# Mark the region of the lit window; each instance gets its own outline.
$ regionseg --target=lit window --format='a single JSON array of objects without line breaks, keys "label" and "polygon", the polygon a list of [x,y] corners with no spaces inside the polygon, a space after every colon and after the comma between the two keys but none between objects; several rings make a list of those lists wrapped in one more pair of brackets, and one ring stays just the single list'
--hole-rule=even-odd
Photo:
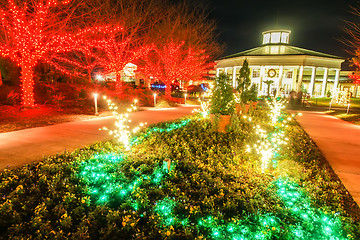
[{"label": "lit window", "polygon": [[266,33],[268,34],[264,34],[263,39],[263,44],[267,44],[270,43],[270,33]]},{"label": "lit window", "polygon": [[280,43],[280,41],[281,33],[279,32],[274,32],[272,33],[271,34],[271,43]]},{"label": "lit window", "polygon": [[253,72],[252,77],[255,78],[259,78],[260,76],[260,70],[253,70]]},{"label": "lit window", "polygon": [[285,44],[289,43],[289,33],[283,32],[282,31],[281,38],[281,43],[287,43]]},{"label": "lit window", "polygon": [[287,71],[286,76],[286,78],[292,78],[293,71]]}]

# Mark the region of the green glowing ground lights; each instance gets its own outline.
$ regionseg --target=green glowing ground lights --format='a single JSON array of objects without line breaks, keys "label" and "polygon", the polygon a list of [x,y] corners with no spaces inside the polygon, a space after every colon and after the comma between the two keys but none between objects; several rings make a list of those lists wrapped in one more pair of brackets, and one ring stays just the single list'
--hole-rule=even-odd
[{"label": "green glowing ground lights", "polygon": [[132,146],[140,143],[154,132],[161,132],[159,133],[166,132],[170,132],[177,129],[181,128],[187,125],[191,120],[192,119],[186,119],[179,122],[175,122],[170,124],[167,124],[165,128],[156,127],[148,128],[145,133],[142,133],[142,134],[138,136],[133,138],[130,142],[131,147]]},{"label": "green glowing ground lights", "polygon": [[103,204],[109,202],[123,201],[128,197],[137,193],[142,184],[151,185],[159,185],[161,182],[168,172],[168,169],[163,167],[163,165],[157,166],[154,169],[153,173],[149,175],[138,172],[130,178],[126,176],[122,173],[120,164],[124,159],[123,155],[104,154],[102,155],[97,155],[87,161],[81,163],[80,170],[80,177],[87,186],[89,194],[97,204]]},{"label": "green glowing ground lights", "polygon": [[[297,240],[304,239],[331,239],[342,240],[348,239],[342,228],[340,220],[336,216],[332,216],[312,207],[309,198],[304,195],[297,185],[287,180],[279,179],[272,185],[278,188],[277,191],[285,207],[289,211],[289,215],[279,215],[271,213],[261,213],[254,215],[249,215],[240,219],[231,218],[227,221],[221,220],[213,216],[202,217],[195,223],[200,233],[212,239],[231,239],[235,240],[272,239],[293,239]],[[158,201],[154,209],[161,219],[161,223],[166,227],[183,225],[183,223],[191,223],[189,219],[179,217],[174,212],[176,201],[165,197],[164,201]]]}]

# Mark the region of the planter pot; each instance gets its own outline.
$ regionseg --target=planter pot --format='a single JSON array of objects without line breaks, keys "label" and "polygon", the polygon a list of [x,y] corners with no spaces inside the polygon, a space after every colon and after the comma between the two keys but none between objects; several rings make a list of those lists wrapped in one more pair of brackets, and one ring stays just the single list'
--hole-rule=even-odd
[{"label": "planter pot", "polygon": [[245,114],[248,113],[250,106],[250,104],[245,104]]},{"label": "planter pot", "polygon": [[252,106],[254,110],[255,110],[258,103],[257,101],[256,101],[252,103]]},{"label": "planter pot", "polygon": [[210,116],[210,120],[212,124],[214,122],[215,114],[209,114]]},{"label": "planter pot", "polygon": [[241,103],[236,103],[235,107],[236,111],[236,114],[239,114],[237,115],[241,114],[242,108]]},{"label": "planter pot", "polygon": [[226,133],[226,128],[229,124],[230,126],[231,120],[231,116],[229,115],[220,115],[218,126],[218,132],[225,133]]}]

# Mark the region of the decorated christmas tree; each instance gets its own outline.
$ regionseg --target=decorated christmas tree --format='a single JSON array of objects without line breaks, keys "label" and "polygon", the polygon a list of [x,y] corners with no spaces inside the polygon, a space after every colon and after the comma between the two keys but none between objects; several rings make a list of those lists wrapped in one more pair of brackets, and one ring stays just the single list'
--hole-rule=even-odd
[{"label": "decorated christmas tree", "polygon": [[235,105],[234,98],[232,88],[229,77],[226,74],[222,73],[216,78],[211,101],[211,108],[210,112],[213,114],[229,115],[233,114],[234,110],[234,103]]}]

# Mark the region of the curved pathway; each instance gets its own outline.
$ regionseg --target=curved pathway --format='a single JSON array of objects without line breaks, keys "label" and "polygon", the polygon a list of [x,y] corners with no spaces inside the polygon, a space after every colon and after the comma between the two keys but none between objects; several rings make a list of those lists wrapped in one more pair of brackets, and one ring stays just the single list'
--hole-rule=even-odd
[{"label": "curved pathway", "polygon": [[360,206],[360,126],[339,119],[321,112],[301,111],[302,116],[297,116],[296,119],[302,127],[310,136],[315,142],[326,159],[359,206]]},{"label": "curved pathway", "polygon": [[[114,116],[108,117],[100,117],[95,119],[80,121],[59,124],[50,126],[33,128],[0,134],[0,171],[8,166],[13,167],[19,166],[36,161],[40,161],[43,156],[53,155],[64,152],[65,150],[72,151],[100,141],[109,140],[110,137],[107,131],[99,131],[99,128],[106,127],[113,130],[114,122]],[[198,106],[184,105],[182,107],[161,109],[151,108],[147,108],[143,111],[131,113],[131,125],[136,125],[141,122],[147,122],[148,125],[164,121],[174,120],[191,114],[193,109]]]}]

